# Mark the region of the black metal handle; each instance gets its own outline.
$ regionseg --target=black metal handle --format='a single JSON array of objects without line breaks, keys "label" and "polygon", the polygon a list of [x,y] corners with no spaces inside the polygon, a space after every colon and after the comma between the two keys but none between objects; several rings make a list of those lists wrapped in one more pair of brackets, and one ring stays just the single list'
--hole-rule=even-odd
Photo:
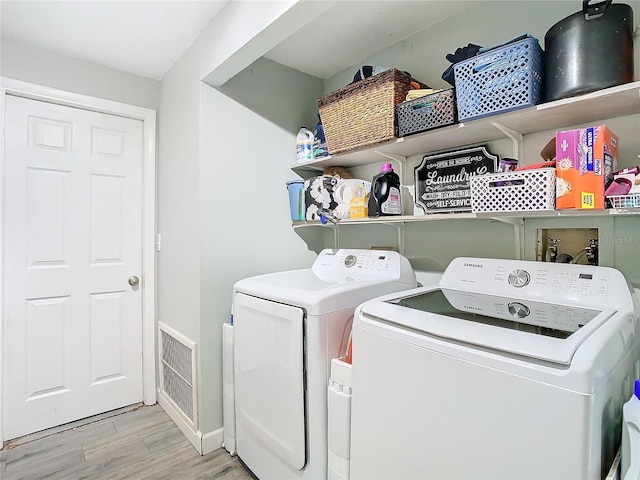
[{"label": "black metal handle", "polygon": [[607,0],[601,1],[597,3],[591,4],[591,0],[583,0],[583,5],[582,9],[585,19],[588,20],[601,17],[605,14],[606,10],[611,4],[613,0]]}]

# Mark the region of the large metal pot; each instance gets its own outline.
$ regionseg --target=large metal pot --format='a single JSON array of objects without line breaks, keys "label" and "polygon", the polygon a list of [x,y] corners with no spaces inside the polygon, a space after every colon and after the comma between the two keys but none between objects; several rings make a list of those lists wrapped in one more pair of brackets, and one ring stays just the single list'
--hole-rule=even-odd
[{"label": "large metal pot", "polygon": [[633,81],[633,11],[630,5],[622,4],[612,4],[612,0],[608,0],[593,4],[588,0],[584,0],[582,10],[561,20],[549,29],[545,36],[545,101],[551,101]]}]

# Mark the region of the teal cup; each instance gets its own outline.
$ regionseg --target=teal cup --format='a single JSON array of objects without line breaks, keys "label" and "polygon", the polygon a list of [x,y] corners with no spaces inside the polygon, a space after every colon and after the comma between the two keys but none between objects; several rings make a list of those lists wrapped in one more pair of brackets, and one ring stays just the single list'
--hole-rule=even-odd
[{"label": "teal cup", "polygon": [[304,180],[293,180],[286,183],[289,195],[291,221],[304,221],[305,219],[304,183]]}]

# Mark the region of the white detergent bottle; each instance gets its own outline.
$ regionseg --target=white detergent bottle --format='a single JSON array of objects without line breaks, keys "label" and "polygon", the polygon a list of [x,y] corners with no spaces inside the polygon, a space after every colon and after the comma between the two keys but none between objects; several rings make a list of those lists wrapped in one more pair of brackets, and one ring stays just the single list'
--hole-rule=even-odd
[{"label": "white detergent bottle", "polygon": [[297,135],[296,140],[296,155],[297,163],[305,162],[310,161],[314,159],[313,150],[314,138],[314,134],[304,125],[302,125]]},{"label": "white detergent bottle", "polygon": [[634,393],[628,401],[623,406],[623,423],[621,461],[621,473],[620,478],[623,480],[640,480],[640,378],[634,383]]}]

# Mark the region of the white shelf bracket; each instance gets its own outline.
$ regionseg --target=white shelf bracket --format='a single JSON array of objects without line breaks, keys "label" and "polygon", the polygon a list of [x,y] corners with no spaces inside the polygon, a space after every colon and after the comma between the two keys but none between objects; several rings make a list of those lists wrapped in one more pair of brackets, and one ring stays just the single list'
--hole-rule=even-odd
[{"label": "white shelf bracket", "polygon": [[331,224],[331,228],[333,229],[334,237],[334,249],[336,249],[336,250],[340,248],[340,244],[339,225],[337,224]]},{"label": "white shelf bracket", "polygon": [[384,225],[395,226],[397,231],[398,253],[404,256],[405,246],[405,242],[406,234],[405,230],[406,222],[402,221],[403,222],[384,222],[382,219],[379,224]]},{"label": "white shelf bracket", "polygon": [[400,155],[390,154],[378,151],[379,150],[374,150],[374,153],[387,158],[391,160],[404,163],[405,161],[406,163],[406,157],[404,157]]},{"label": "white shelf bracket", "polygon": [[406,163],[407,158],[402,156],[393,154],[389,154],[374,150],[374,153],[396,162],[398,165],[398,172],[397,172],[401,182],[401,185],[406,185],[404,176]]},{"label": "white shelf bracket", "polygon": [[510,128],[495,122],[491,122],[492,125],[512,140],[513,146],[513,158],[521,161],[523,154],[523,136],[521,133],[514,130]]},{"label": "white shelf bracket", "polygon": [[404,256],[405,252],[405,240],[406,236],[405,227],[405,222],[401,222],[396,224],[395,225],[397,229],[398,237],[398,249],[400,254]]},{"label": "white shelf bracket", "polygon": [[524,219],[520,218],[512,218],[506,217],[502,218],[498,217],[494,217],[492,220],[504,223],[511,224],[514,230],[514,255],[515,259],[519,260],[523,260],[524,244]]}]

